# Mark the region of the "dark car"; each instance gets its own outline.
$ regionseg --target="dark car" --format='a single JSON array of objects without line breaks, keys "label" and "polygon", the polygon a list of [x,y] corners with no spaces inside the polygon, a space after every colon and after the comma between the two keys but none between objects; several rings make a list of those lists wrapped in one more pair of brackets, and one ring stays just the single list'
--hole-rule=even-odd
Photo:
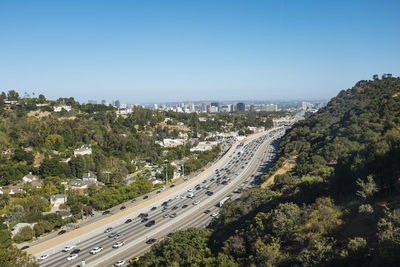
[{"label": "dark car", "polygon": [[165,206],[168,205],[168,201],[164,201],[161,205],[161,206]]},{"label": "dark car", "polygon": [[148,218],[144,217],[143,217],[141,221],[142,223],[148,221]]},{"label": "dark car", "polygon": [[151,211],[153,211],[157,209],[157,207],[153,207],[152,206]]},{"label": "dark car", "polygon": [[31,246],[25,246],[21,247],[21,250],[24,250],[30,247]]},{"label": "dark car", "polygon": [[143,199],[147,199],[149,197],[147,195],[143,197]]},{"label": "dark car", "polygon": [[158,240],[154,238],[151,238],[145,242],[148,244],[152,244],[156,242]]},{"label": "dark car", "polygon": [[102,215],[106,215],[111,213],[109,212],[111,211],[107,210],[103,212]]},{"label": "dark car", "polygon": [[136,199],[132,199],[134,200],[131,200],[131,204],[132,203],[136,202]]},{"label": "dark car", "polygon": [[128,219],[124,222],[127,223],[133,222],[132,221],[132,219]]},{"label": "dark car", "polygon": [[171,232],[167,234],[167,237],[170,237],[175,233]]},{"label": "dark car", "polygon": [[119,209],[122,210],[126,208],[127,207],[123,206]]},{"label": "dark car", "polygon": [[207,210],[203,212],[206,214],[208,214],[212,211],[209,210]]},{"label": "dark car", "polygon": [[82,250],[78,249],[73,249],[75,250],[71,251],[70,255],[75,254],[77,254]]},{"label": "dark car", "polygon": [[173,184],[169,186],[171,187],[169,188],[172,188],[176,186]]},{"label": "dark car", "polygon": [[66,230],[62,230],[58,232],[58,235],[61,235],[67,232]]},{"label": "dark car", "polygon": [[189,206],[185,204],[185,205],[182,206],[182,208],[185,208]]},{"label": "dark car", "polygon": [[145,224],[146,227],[150,227],[154,225],[155,224],[155,220],[152,220],[148,222]]},{"label": "dark car", "polygon": [[143,213],[141,213],[137,216],[140,218],[144,217],[145,214]]},{"label": "dark car", "polygon": [[175,210],[178,209],[178,206],[174,206],[174,208],[173,206],[171,210]]}]

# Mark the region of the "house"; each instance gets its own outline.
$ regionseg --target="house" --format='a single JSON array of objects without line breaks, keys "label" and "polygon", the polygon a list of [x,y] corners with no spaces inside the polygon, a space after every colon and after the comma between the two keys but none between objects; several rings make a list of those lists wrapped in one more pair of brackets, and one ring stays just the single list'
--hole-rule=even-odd
[{"label": "house", "polygon": [[218,142],[214,141],[208,141],[206,142],[199,142],[198,145],[190,149],[191,152],[198,151],[206,151],[214,149],[212,148],[218,145]]},{"label": "house", "polygon": [[50,197],[50,203],[54,205],[55,206],[59,206],[61,204],[65,204],[67,200],[67,195],[65,194],[55,194]]},{"label": "house", "polygon": [[41,188],[42,184],[41,180],[40,182],[37,176],[32,174],[30,171],[29,174],[25,175],[22,179],[23,179],[23,184],[27,184],[30,183],[33,187],[37,188]]},{"label": "house", "polygon": [[61,112],[62,110],[66,110],[67,112],[71,111],[72,107],[71,109],[71,106],[63,105],[59,106],[56,106],[53,108],[54,112]]},{"label": "house", "polygon": [[27,226],[28,226],[33,229],[33,227],[36,223],[19,223],[15,225],[12,229],[11,234],[12,232],[12,237],[13,237],[23,228]]},{"label": "house", "polygon": [[98,183],[96,174],[95,174],[92,172],[88,172],[84,174],[82,180],[83,183],[88,184],[94,183]]},{"label": "house", "polygon": [[72,217],[72,213],[69,211],[64,211],[59,213],[62,219],[66,219],[67,218]]},{"label": "house", "polygon": [[172,139],[166,138],[162,140],[164,141],[156,141],[156,143],[163,147],[174,147],[187,144],[185,143],[187,142],[183,139]]},{"label": "house", "polygon": [[68,182],[68,187],[72,190],[77,190],[80,195],[84,195],[85,193],[85,191],[87,188],[89,186],[80,179],[75,179],[77,180],[72,180]]},{"label": "house", "polygon": [[90,146],[91,145],[83,145],[83,146],[74,150],[74,156],[78,156],[78,155],[82,156],[84,155],[88,155],[92,154],[92,150]]},{"label": "house", "polygon": [[26,192],[21,188],[23,187],[22,184],[17,184],[19,185],[12,186],[8,186],[4,188],[2,187],[0,187],[0,194],[10,194],[8,195],[21,194]]}]

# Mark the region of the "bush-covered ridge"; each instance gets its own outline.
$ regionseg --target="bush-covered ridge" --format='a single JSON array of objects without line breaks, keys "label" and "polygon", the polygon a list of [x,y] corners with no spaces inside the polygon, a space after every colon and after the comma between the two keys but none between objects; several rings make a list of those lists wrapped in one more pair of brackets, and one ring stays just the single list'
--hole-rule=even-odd
[{"label": "bush-covered ridge", "polygon": [[[308,266],[322,265],[337,266],[395,266],[400,264],[400,200],[399,192],[400,158],[400,78],[387,78],[380,80],[359,82],[351,89],[342,91],[317,113],[298,123],[283,137],[278,154],[277,166],[290,156],[297,155],[296,166],[289,172],[276,178],[274,186],[268,189],[255,188],[242,194],[240,202],[228,202],[223,207],[219,218],[213,221],[207,230],[197,230],[179,231],[170,238],[155,245],[150,252],[143,256],[138,263],[141,266],[281,266],[303,265]],[[186,255],[185,251],[193,251],[188,259],[176,255]],[[174,248],[172,254],[170,248]]]}]

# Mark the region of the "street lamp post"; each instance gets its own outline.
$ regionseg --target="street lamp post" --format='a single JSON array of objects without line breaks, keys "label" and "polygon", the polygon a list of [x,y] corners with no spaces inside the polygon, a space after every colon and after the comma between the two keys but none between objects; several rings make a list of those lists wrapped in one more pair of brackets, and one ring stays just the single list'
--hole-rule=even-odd
[{"label": "street lamp post", "polygon": [[166,165],[166,185],[168,185],[168,162],[166,159],[164,162]]}]

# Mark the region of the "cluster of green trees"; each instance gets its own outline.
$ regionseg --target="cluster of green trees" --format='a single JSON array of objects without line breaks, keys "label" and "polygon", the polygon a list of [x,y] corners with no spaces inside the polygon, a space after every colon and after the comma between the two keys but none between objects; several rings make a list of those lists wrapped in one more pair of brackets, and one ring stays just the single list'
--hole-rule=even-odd
[{"label": "cluster of green trees", "polygon": [[[358,82],[352,89],[342,91],[317,113],[298,123],[287,132],[280,143],[276,164],[262,180],[268,179],[289,158],[296,158],[296,166],[287,173],[277,176],[274,185],[267,189],[255,188],[242,193],[240,202],[227,201],[222,208],[219,217],[212,222],[206,230],[195,230],[181,231],[155,245],[150,252],[140,258],[139,266],[176,266],[180,265],[243,266],[374,266],[382,265],[397,267],[400,263],[400,185],[400,78],[388,78],[382,80]],[[197,249],[198,253],[194,252],[184,258],[180,256]]]}]

